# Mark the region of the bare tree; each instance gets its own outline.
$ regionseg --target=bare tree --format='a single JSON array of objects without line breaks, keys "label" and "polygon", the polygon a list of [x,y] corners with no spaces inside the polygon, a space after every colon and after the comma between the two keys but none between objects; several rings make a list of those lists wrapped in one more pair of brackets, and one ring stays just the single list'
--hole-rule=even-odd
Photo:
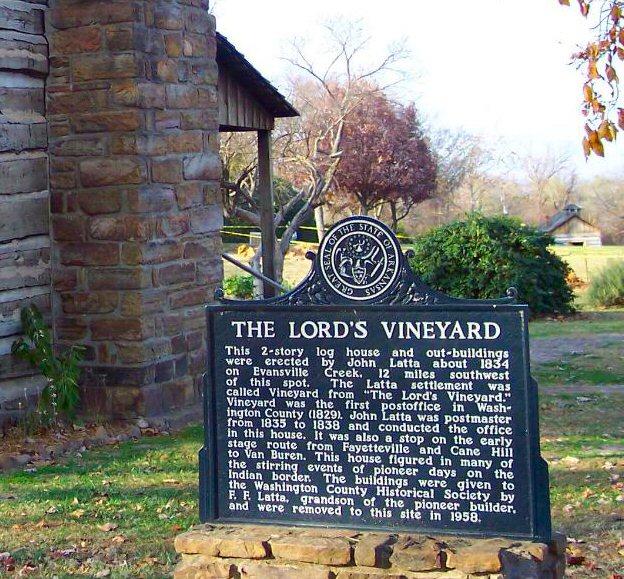
[{"label": "bare tree", "polygon": [[583,185],[582,190],[582,200],[583,206],[599,225],[603,233],[605,242],[617,245],[624,244],[624,179],[620,178],[611,179],[597,178]]},{"label": "bare tree", "polygon": [[566,205],[575,201],[577,196],[578,180],[578,176],[575,169],[571,168],[561,172],[561,174],[552,179],[546,192],[547,198],[550,205],[554,210],[559,211],[563,209]]},{"label": "bare tree", "polygon": [[437,169],[437,192],[436,196],[439,222],[445,222],[454,210],[465,211],[473,211],[481,209],[483,197],[492,182],[489,173],[496,164],[497,160],[491,149],[487,146],[480,137],[463,131],[453,131],[446,129],[432,131],[431,145],[436,157]]},{"label": "bare tree", "polygon": [[532,191],[532,195],[537,211],[537,220],[541,221],[545,220],[553,207],[553,183],[555,179],[564,176],[569,179],[569,159],[567,155],[551,152],[553,151],[549,151],[539,155],[527,155],[524,160],[523,164],[526,177],[531,185]]},{"label": "bare tree", "polygon": [[[382,92],[400,80],[403,75],[394,68],[407,54],[401,46],[390,47],[382,57],[372,63],[365,51],[371,38],[366,36],[359,24],[335,22],[324,26],[322,42],[326,50],[323,56],[311,50],[302,41],[292,41],[292,56],[286,59],[293,71],[291,79],[291,100],[302,116],[280,122],[274,133],[274,155],[277,175],[285,177],[293,186],[292,194],[276,203],[274,225],[285,228],[280,239],[276,240],[275,266],[278,279],[282,279],[284,259],[296,230],[314,214],[320,219],[322,213],[316,210],[325,203],[334,183],[334,177],[341,159],[344,125],[349,115],[361,105],[371,93]],[[255,162],[237,164],[236,175],[229,171],[224,182],[226,216],[235,216],[257,226],[260,220],[257,203]],[[251,263],[259,266],[261,246]]]}]

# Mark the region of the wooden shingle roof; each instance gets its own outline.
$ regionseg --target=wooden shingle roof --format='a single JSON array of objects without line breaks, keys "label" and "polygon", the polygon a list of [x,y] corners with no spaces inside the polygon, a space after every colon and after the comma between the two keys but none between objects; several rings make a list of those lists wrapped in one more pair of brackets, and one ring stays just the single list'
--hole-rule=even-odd
[{"label": "wooden shingle roof", "polygon": [[548,223],[540,228],[543,231],[547,233],[552,233],[571,220],[576,218],[593,227],[593,225],[581,217],[580,213],[582,209],[579,205],[573,204],[568,204],[560,211],[555,214],[548,222]]},{"label": "wooden shingle roof", "polygon": [[[244,93],[247,100],[251,99],[254,101],[253,105],[261,107],[265,112],[273,118],[296,117],[300,114],[288,101],[235,47],[225,36],[217,32],[217,62],[220,73],[220,79],[227,79],[227,84],[234,84],[239,91]],[[228,86],[222,86],[220,81],[220,89],[225,95],[226,100],[233,98],[228,91]]]}]

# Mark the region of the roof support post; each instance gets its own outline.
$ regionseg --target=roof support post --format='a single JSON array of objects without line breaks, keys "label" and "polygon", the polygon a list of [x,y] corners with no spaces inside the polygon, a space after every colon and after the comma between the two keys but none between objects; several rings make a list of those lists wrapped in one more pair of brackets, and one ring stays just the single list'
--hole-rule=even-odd
[{"label": "roof support post", "polygon": [[[275,256],[274,196],[273,191],[273,178],[271,144],[271,130],[258,130],[258,188],[260,208],[261,226],[262,260],[262,269],[264,276],[276,281]],[[264,283],[263,291],[265,299],[276,296],[276,289],[268,283]]]}]

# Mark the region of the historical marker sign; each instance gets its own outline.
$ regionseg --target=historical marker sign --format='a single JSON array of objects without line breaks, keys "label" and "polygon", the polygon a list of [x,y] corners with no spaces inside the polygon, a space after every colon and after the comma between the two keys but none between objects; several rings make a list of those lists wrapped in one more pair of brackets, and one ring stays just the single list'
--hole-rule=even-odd
[{"label": "historical marker sign", "polygon": [[201,453],[201,516],[203,521],[308,524],[407,531],[428,531],[548,539],[551,532],[547,468],[539,453],[536,386],[529,373],[527,307],[515,304],[512,297],[497,301],[460,301],[431,290],[411,273],[396,237],[378,221],[358,216],[338,223],[322,241],[310,276],[288,296],[257,302],[230,302],[208,307],[210,361],[205,393],[205,446]]}]

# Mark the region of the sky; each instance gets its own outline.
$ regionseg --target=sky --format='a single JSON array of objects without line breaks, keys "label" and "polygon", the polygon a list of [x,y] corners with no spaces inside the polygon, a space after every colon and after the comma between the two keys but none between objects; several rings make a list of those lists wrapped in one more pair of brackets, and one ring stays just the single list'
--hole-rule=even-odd
[{"label": "sky", "polygon": [[415,101],[425,119],[437,126],[452,129],[462,129],[480,135],[512,155],[541,154],[545,151],[557,155],[567,155],[581,178],[624,175],[624,133],[617,144],[608,146],[605,160],[595,157],[586,162],[581,149],[584,122],[580,112],[582,93],[582,73],[570,64],[570,55],[590,37],[589,26],[576,7],[565,8],[554,0],[315,0],[217,0],[214,7],[218,30],[230,39],[260,72],[279,87],[283,87],[290,68],[283,58],[291,53],[290,42],[294,37],[318,39],[322,24],[329,19],[344,18],[358,20],[371,39],[369,54],[383,54],[389,44],[405,39],[411,56],[401,65],[408,77],[395,91],[403,102]]}]

